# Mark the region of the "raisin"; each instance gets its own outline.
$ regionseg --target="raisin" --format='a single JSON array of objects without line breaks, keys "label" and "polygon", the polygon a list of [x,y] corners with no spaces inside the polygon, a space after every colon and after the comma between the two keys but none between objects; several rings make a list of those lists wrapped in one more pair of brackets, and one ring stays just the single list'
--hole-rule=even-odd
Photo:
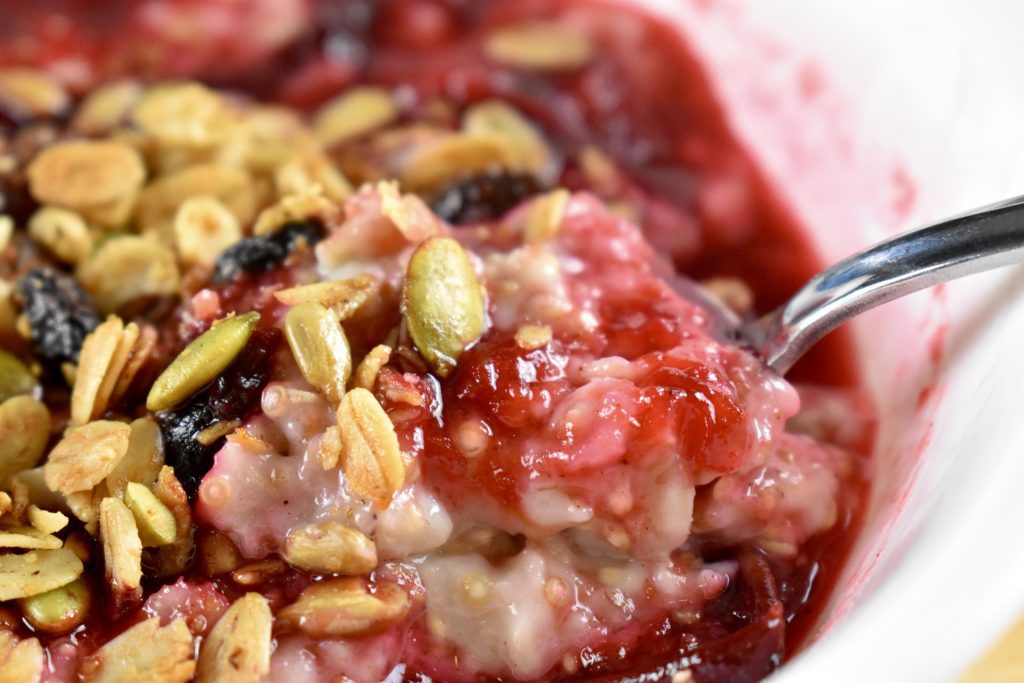
[{"label": "raisin", "polygon": [[28,321],[35,350],[40,359],[55,369],[65,362],[76,363],[85,338],[101,321],[90,298],[79,286],[72,276],[47,267],[39,267],[28,272],[18,282],[18,291],[23,302],[22,312]]},{"label": "raisin", "polygon": [[230,366],[209,386],[194,396],[184,405],[174,410],[161,413],[157,416],[163,438],[167,462],[174,467],[175,473],[191,501],[194,501],[200,482],[213,463],[213,456],[223,446],[225,436],[205,446],[197,440],[199,433],[218,422],[247,418],[258,407],[262,390],[270,379],[273,357],[281,341],[281,332],[274,327],[255,331],[244,349]]},{"label": "raisin", "polygon": [[222,283],[234,280],[241,272],[254,274],[268,271],[280,264],[303,242],[311,246],[323,238],[325,231],[324,226],[317,220],[290,221],[273,233],[248,237],[227,248],[217,259],[212,280],[216,283]]},{"label": "raisin", "polygon": [[444,190],[431,204],[431,209],[440,217],[451,224],[464,224],[494,219],[503,215],[522,201],[544,190],[541,184],[533,175],[510,172],[491,172],[455,183]]},{"label": "raisin", "polygon": [[216,262],[213,277],[213,281],[218,283],[232,281],[240,272],[254,273],[266,271],[283,261],[287,254],[278,244],[263,236],[251,236],[240,241],[227,248],[218,258]]},{"label": "raisin", "polygon": [[305,221],[292,221],[284,224],[280,229],[269,235],[270,239],[283,248],[287,254],[295,250],[302,241],[311,246],[320,241],[325,236],[325,228],[321,222],[313,220]]}]

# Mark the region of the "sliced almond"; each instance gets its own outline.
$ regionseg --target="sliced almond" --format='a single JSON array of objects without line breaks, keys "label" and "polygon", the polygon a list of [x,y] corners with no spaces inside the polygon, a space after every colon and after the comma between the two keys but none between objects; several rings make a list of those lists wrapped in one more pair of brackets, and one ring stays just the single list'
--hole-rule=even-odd
[{"label": "sliced almond", "polygon": [[16,396],[0,403],[0,487],[6,487],[13,476],[36,465],[42,456],[50,436],[50,415],[45,405],[40,401],[28,396]]},{"label": "sliced almond", "polygon": [[115,81],[101,86],[91,91],[79,105],[71,122],[71,126],[74,130],[93,136],[108,133],[125,121],[142,94],[142,87],[136,81]]},{"label": "sliced almond", "polygon": [[507,25],[494,30],[487,38],[485,45],[486,54],[493,60],[505,65],[522,69],[549,71],[573,70],[583,67],[593,59],[596,49],[588,35],[580,28],[562,21],[548,20],[536,20]]},{"label": "sliced almond", "polygon": [[326,148],[385,125],[397,118],[399,112],[397,104],[390,92],[382,88],[368,86],[351,89],[322,106],[315,116],[313,126],[318,141]]},{"label": "sliced almond", "polygon": [[[98,405],[97,396],[117,352],[124,330],[123,321],[116,316],[111,316],[86,337],[82,347],[71,398],[71,425],[83,425],[105,410],[106,405]],[[127,354],[120,358],[122,366]]]},{"label": "sliced almond", "polygon": [[378,585],[375,594],[370,594],[359,579],[332,579],[315,584],[303,591],[298,600],[278,613],[278,622],[286,628],[297,629],[314,638],[328,638],[357,636],[377,632],[397,623],[406,617],[411,607],[409,596],[399,587],[391,584]]},{"label": "sliced almond", "polygon": [[250,592],[234,602],[220,618],[202,644],[195,679],[198,683],[257,683],[269,673],[272,644],[271,637],[273,618],[267,599],[258,593]]},{"label": "sliced almond", "polygon": [[289,221],[304,220],[310,217],[328,213],[335,210],[335,205],[324,196],[322,188],[318,185],[313,185],[298,193],[284,196],[276,203],[260,212],[253,227],[253,233],[257,235],[264,235],[275,231]]},{"label": "sliced almond", "polygon": [[147,398],[146,408],[154,412],[175,407],[214,379],[227,368],[246,345],[260,318],[256,311],[232,316],[217,323],[189,344],[162,373],[154,383]]},{"label": "sliced almond", "polygon": [[518,170],[521,166],[521,159],[515,148],[506,138],[491,134],[455,134],[440,137],[414,150],[406,161],[400,176],[402,187],[409,192],[422,193],[435,192],[460,179],[481,174],[496,169]]},{"label": "sliced almond", "polygon": [[106,576],[115,598],[122,595],[141,596],[141,583],[142,569],[141,565],[142,545],[134,516],[124,502],[114,497],[107,497],[102,500],[100,507],[100,535],[103,547]]},{"label": "sliced almond", "polygon": [[65,547],[53,550],[35,550],[22,554],[0,554],[0,601],[29,597],[61,587],[77,579],[83,572],[83,562],[70,550]]},{"label": "sliced almond", "polygon": [[386,345],[379,345],[370,350],[360,363],[356,370],[354,377],[354,385],[371,391],[373,390],[376,384],[377,377],[381,369],[389,362],[392,351],[391,347]]},{"label": "sliced almond", "polygon": [[352,367],[351,354],[348,341],[337,317],[332,311],[317,303],[301,303],[290,309],[286,315],[284,328],[286,337],[298,367],[308,382],[321,391],[333,402],[340,402]]},{"label": "sliced almond", "polygon": [[70,141],[56,143],[43,150],[30,164],[27,171],[32,195],[40,203],[75,209],[86,209],[100,207],[134,195],[145,179],[145,169],[139,154],[128,145],[115,142]]},{"label": "sliced almond", "polygon": [[333,310],[342,321],[357,310],[378,289],[378,283],[373,277],[366,275],[359,275],[342,280],[329,281],[297,286],[275,292],[274,296],[279,302],[292,306],[312,302]]},{"label": "sliced almond", "polygon": [[50,489],[66,494],[90,490],[110,474],[127,451],[131,429],[127,424],[110,421],[97,421],[69,429],[62,440],[52,450],[44,467],[45,482]]},{"label": "sliced almond", "polygon": [[132,382],[155,350],[157,342],[157,333],[153,326],[145,325],[139,328],[138,337],[133,346],[126,362],[118,375],[111,394],[109,403],[113,405],[125,396]]},{"label": "sliced almond", "polygon": [[93,654],[85,658],[80,667],[80,675],[83,681],[89,683],[132,683],[146,681],[157,683],[187,683],[192,677],[195,670],[192,635],[184,619],[178,617],[165,627],[160,627],[160,617],[153,617],[130,628],[104,645]]},{"label": "sliced almond", "polygon": [[8,67],[0,69],[0,109],[5,110],[12,118],[28,120],[60,115],[66,111],[71,103],[70,97],[62,85],[55,77],[44,71],[28,68]]},{"label": "sliced almond", "polygon": [[32,526],[41,532],[47,534],[52,534],[61,530],[66,527],[69,521],[68,517],[61,512],[44,510],[35,505],[29,505],[27,509],[28,520]]},{"label": "sliced almond", "polygon": [[[46,661],[43,649],[38,639],[34,638],[27,638],[11,644],[10,648],[0,656],[0,683],[36,683],[42,680],[42,674]],[[14,641],[13,634],[6,636]],[[10,634],[7,630],[3,634]]]},{"label": "sliced almond", "polygon": [[405,467],[394,427],[386,413],[372,393],[363,388],[355,388],[345,394],[337,411],[338,424],[342,445],[342,467],[350,490],[381,508],[386,507],[405,481]]},{"label": "sliced almond", "polygon": [[559,188],[533,200],[530,207],[524,232],[524,241],[529,244],[536,244],[548,242],[556,236],[561,226],[571,196],[568,190]]},{"label": "sliced almond", "polygon": [[355,575],[369,574],[377,565],[377,553],[375,543],[362,533],[343,524],[333,521],[323,521],[292,530],[287,535],[283,557],[292,566],[302,570],[320,574],[329,573]]},{"label": "sliced almond", "polygon": [[412,194],[404,194],[399,191],[398,183],[394,181],[383,181],[376,184],[376,189],[380,197],[381,212],[409,242],[417,243],[440,232],[441,224],[435,215],[420,198]]},{"label": "sliced almond", "polygon": [[140,335],[140,327],[135,323],[129,323],[119,336],[116,347],[97,393],[92,413],[92,418],[98,418],[113,406],[116,396],[115,392],[117,387],[133,353]]},{"label": "sliced almond", "polygon": [[130,424],[130,434],[126,454],[106,478],[104,483],[110,494],[119,497],[123,497],[128,482],[136,482],[149,487],[155,482],[164,463],[163,449],[158,424],[149,416],[137,419]]},{"label": "sliced almond", "polygon": [[236,216],[217,198],[209,196],[200,196],[187,199],[177,210],[174,220],[175,244],[184,263],[209,267],[213,266],[217,258],[226,248],[239,241],[243,237],[242,229]]},{"label": "sliced almond", "polygon": [[422,243],[413,254],[408,265],[403,294],[403,311],[406,324],[420,354],[440,377],[447,376],[465,349],[478,340],[484,330],[485,310],[482,289],[467,255],[457,241],[446,237],[433,237]]},{"label": "sliced almond", "polygon": [[187,566],[193,554],[193,538],[191,508],[186,494],[171,467],[165,466],[161,469],[153,490],[154,494],[173,514],[176,523],[175,542],[159,548],[157,552],[155,572],[159,576],[172,576],[180,574]]},{"label": "sliced almond", "polygon": [[0,526],[0,548],[25,549],[38,549],[55,550],[62,546],[61,540],[51,534],[32,527],[18,526]]},{"label": "sliced almond", "polygon": [[83,523],[87,532],[92,536],[96,536],[98,531],[100,502],[106,495],[105,487],[99,486],[93,489],[65,494],[66,505],[73,515]]},{"label": "sliced almond", "polygon": [[548,176],[554,162],[554,155],[540,130],[528,119],[502,100],[487,100],[473,105],[467,109],[463,117],[462,128],[467,134],[494,135],[507,139],[513,146],[518,159],[518,166],[538,176]]},{"label": "sliced almond", "polygon": [[274,174],[275,187],[279,196],[302,194],[314,186],[321,188],[324,197],[336,203],[341,203],[354,192],[352,186],[324,155],[319,153],[309,153],[293,159],[277,168]]}]

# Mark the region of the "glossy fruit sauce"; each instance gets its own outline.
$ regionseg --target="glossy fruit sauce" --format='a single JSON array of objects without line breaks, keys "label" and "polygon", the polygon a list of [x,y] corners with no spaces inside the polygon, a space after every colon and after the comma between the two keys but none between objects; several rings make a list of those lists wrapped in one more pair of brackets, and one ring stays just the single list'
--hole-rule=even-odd
[{"label": "glossy fruit sauce", "polygon": [[[0,23],[0,65],[30,64],[55,70],[83,93],[96,83],[127,75],[146,78],[187,77],[309,110],[350,85],[369,82],[396,88],[412,117],[455,117],[461,107],[489,98],[505,99],[540,125],[565,161],[558,185],[593,192],[608,203],[629,205],[650,244],[684,275],[698,280],[736,276],[754,293],[753,311],[764,312],[781,302],[821,266],[799,226],[734,137],[700,67],[673,28],[632,8],[598,2],[522,0],[397,0],[377,2],[332,0],[204,0],[156,1],[7,0]],[[749,681],[765,676],[802,645],[831,589],[858,526],[857,512],[865,492],[861,477],[846,477],[832,528],[800,545],[795,554],[769,554],[751,545],[696,541],[703,560],[737,562],[733,583],[693,620],[660,618],[627,637],[643,646],[624,648],[613,637],[583,654],[579,671],[550,671],[545,680],[672,680],[673,672],[689,668],[698,681]],[[554,72],[514,70],[484,57],[483,38],[496,26],[536,18],[551,18],[584,26],[600,49],[584,68]],[[476,347],[444,389],[444,400],[496,411],[507,432],[500,438],[515,439],[518,402],[534,400],[510,381],[522,353],[500,337]],[[788,377],[800,387],[806,410],[829,412],[817,395],[840,396],[856,390],[855,364],[844,336],[825,339]],[[616,323],[628,328],[630,309],[646,307],[649,292],[625,288],[602,311],[606,341],[617,354],[629,358],[678,341],[670,324],[616,333]],[[495,500],[510,500],[518,463],[496,457],[487,478],[460,482],[464,487],[484,487]],[[431,460],[426,476],[459,481],[458,460],[446,458],[445,435],[426,432],[424,439],[440,455]],[[713,397],[717,431],[687,434],[697,440],[730,438],[730,401]],[[648,382],[657,387],[690,381],[687,369],[663,358]],[[559,358],[553,353],[531,357],[532,371],[552,378],[550,390],[558,394]],[[404,677],[424,681],[420,668],[445,681],[444,668],[413,653]],[[612,171],[596,174],[579,151],[599,149],[616,163]],[[870,449],[869,429],[836,444],[862,454]],[[672,416],[671,397],[659,409]],[[834,415],[823,420],[839,431]],[[494,391],[508,394],[495,404]]]}]

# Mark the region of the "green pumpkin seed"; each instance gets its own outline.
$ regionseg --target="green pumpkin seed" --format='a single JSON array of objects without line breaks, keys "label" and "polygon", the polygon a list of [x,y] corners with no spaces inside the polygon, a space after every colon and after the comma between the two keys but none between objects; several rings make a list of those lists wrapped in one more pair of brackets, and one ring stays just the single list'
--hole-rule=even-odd
[{"label": "green pumpkin seed", "polygon": [[60,634],[69,632],[81,624],[87,616],[92,602],[92,597],[88,586],[80,578],[64,586],[20,600],[20,605],[24,616],[34,628],[49,634]]},{"label": "green pumpkin seed", "polygon": [[345,391],[345,386],[351,372],[352,366],[350,347],[337,315],[329,309],[316,302],[305,302],[291,308],[285,318],[285,334],[297,364],[305,379],[335,403],[339,402]]},{"label": "green pumpkin seed", "polygon": [[216,324],[189,344],[155,381],[147,397],[146,408],[154,412],[175,407],[201,389],[224,371],[244,348],[259,321],[260,315],[256,311],[230,317]]},{"label": "green pumpkin seed", "polygon": [[155,495],[147,486],[130,481],[125,488],[124,502],[132,513],[137,523],[140,539],[145,547],[163,546],[174,542],[177,536],[176,520],[172,512]]},{"label": "green pumpkin seed", "polygon": [[406,324],[420,354],[440,377],[447,376],[464,350],[478,340],[483,331],[485,314],[483,294],[469,258],[458,242],[450,238],[432,237],[421,244],[412,255],[407,270],[403,296],[403,305]]},{"label": "green pumpkin seed", "polygon": [[27,367],[15,356],[4,350],[0,350],[0,403],[15,396],[33,393],[37,385],[36,380]]}]

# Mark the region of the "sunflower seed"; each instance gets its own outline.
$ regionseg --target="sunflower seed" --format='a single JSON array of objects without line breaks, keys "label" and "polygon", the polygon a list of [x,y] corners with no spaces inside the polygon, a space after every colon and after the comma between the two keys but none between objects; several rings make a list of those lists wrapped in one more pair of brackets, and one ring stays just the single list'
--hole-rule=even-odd
[{"label": "sunflower seed", "polygon": [[278,613],[278,620],[284,627],[297,629],[314,638],[327,638],[357,636],[377,632],[402,620],[408,614],[411,604],[409,597],[400,587],[390,584],[380,584],[374,594],[370,594],[359,579],[334,579],[317,583],[303,591],[298,600]]},{"label": "sunflower seed", "polygon": [[258,593],[252,592],[245,595],[234,602],[220,618],[203,642],[200,652],[195,679],[197,683],[256,683],[269,673],[272,644],[272,632],[273,618],[267,599]]},{"label": "sunflower seed", "polygon": [[292,566],[305,571],[322,574],[328,573],[358,575],[368,574],[377,566],[376,546],[373,541],[358,531],[338,522],[325,521],[292,530],[288,533],[283,554],[285,560]]},{"label": "sunflower seed", "polygon": [[332,311],[317,303],[307,302],[290,308],[285,318],[285,334],[299,369],[308,382],[321,391],[334,403],[340,401],[352,368],[351,354],[348,341],[337,317]]}]

